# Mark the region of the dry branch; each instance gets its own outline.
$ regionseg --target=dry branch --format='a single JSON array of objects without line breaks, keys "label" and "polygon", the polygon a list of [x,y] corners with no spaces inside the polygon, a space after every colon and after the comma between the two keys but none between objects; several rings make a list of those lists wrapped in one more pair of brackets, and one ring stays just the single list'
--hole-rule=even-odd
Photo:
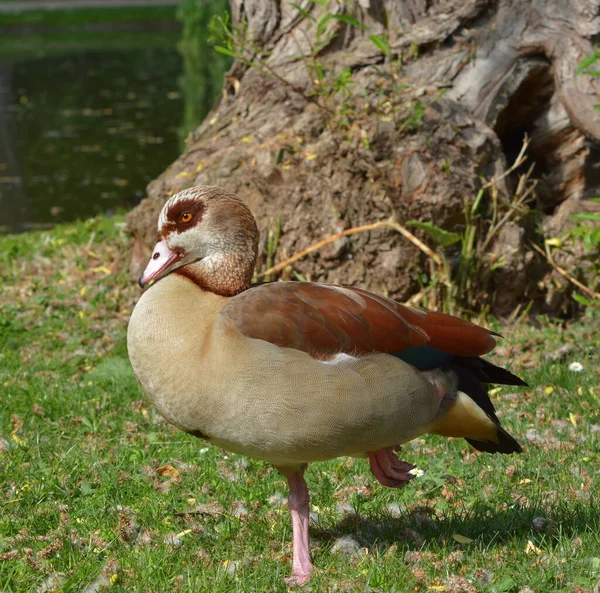
[{"label": "dry branch", "polygon": [[413,234],[391,217],[387,220],[372,223],[351,228],[332,235],[314,244],[274,266],[273,266],[257,275],[261,278],[282,270],[296,261],[321,248],[343,237],[358,233],[385,227],[392,228],[401,234],[410,241],[437,264],[442,273],[444,270],[443,260]]},{"label": "dry branch", "polygon": [[542,249],[536,244],[532,243],[532,247],[545,258],[548,263],[560,274],[573,284],[590,296],[594,298],[600,298],[600,293],[594,291],[580,282],[554,261],[550,253]]}]

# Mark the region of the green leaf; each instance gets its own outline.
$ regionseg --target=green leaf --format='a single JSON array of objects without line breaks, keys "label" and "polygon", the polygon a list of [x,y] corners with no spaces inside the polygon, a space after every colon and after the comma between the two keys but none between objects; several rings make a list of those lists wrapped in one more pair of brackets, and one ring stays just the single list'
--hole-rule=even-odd
[{"label": "green leaf", "polygon": [[587,220],[591,221],[600,222],[600,214],[590,213],[579,213],[571,216],[571,218],[579,220]]},{"label": "green leaf", "polygon": [[596,571],[600,571],[600,557],[588,557],[584,559],[585,564],[592,570]]},{"label": "green leaf", "polygon": [[323,67],[321,63],[317,63],[315,66],[315,72],[318,79],[318,80],[322,82],[325,78],[325,73]]},{"label": "green leaf", "polygon": [[227,48],[220,46],[215,45],[214,48],[217,52],[234,58],[238,57],[234,54],[236,53],[231,50]]},{"label": "green leaf", "polygon": [[349,24],[359,28],[366,28],[354,18],[348,15],[338,15],[327,13],[322,19],[318,21],[316,34],[318,39],[322,35],[325,29],[325,25],[331,20],[335,20]]},{"label": "green leaf", "polygon": [[316,22],[316,19],[307,11],[295,3],[291,2],[290,5],[294,8],[300,13],[303,18],[311,20],[312,22]]},{"label": "green leaf", "polygon": [[474,540],[461,534],[455,533],[453,535],[452,533],[452,538],[459,543],[464,544],[469,544],[473,542]]},{"label": "green leaf", "polygon": [[588,227],[582,226],[575,226],[571,228],[564,231],[564,235],[567,236],[572,236],[578,238],[585,234],[587,231]]},{"label": "green leaf", "polygon": [[373,34],[368,37],[376,47],[386,56],[390,54],[390,49],[388,41],[383,36]]},{"label": "green leaf", "polygon": [[366,29],[366,27],[360,23],[357,19],[348,15],[343,14],[339,15],[331,15],[332,18],[339,21],[362,29]]},{"label": "green leaf", "polygon": [[588,307],[592,305],[592,302],[588,299],[582,295],[578,293],[574,293],[573,292],[572,297],[575,301],[584,306]]},{"label": "green leaf", "polygon": [[494,585],[494,590],[498,593],[506,593],[516,587],[516,583],[511,577],[507,577],[498,583]]},{"label": "green leaf", "polygon": [[324,17],[319,20],[317,24],[316,35],[317,39],[319,39],[324,32],[325,30],[325,26],[329,20],[331,20],[333,16],[332,14],[326,14]]},{"label": "green leaf", "polygon": [[594,54],[587,56],[581,60],[575,72],[575,75],[578,75],[591,66],[600,58],[599,54],[594,53]]},{"label": "green leaf", "polygon": [[457,233],[447,231],[435,225],[431,222],[425,222],[414,220],[408,220],[406,224],[422,230],[437,244],[446,247],[460,241],[462,237]]},{"label": "green leaf", "polygon": [[475,215],[478,209],[484,194],[484,189],[480,189],[473,204],[471,208],[471,216]]}]

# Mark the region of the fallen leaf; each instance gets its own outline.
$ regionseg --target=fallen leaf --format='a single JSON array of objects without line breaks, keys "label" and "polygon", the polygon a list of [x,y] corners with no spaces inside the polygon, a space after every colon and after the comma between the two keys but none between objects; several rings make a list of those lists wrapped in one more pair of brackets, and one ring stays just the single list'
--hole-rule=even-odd
[{"label": "fallen leaf", "polygon": [[170,464],[169,464],[156,468],[156,472],[160,475],[168,477],[178,477],[180,472],[175,467]]},{"label": "fallen leaf", "polygon": [[112,271],[104,265],[102,265],[92,269],[93,272],[96,272],[101,271],[107,275],[107,276],[112,274]]},{"label": "fallen leaf", "polygon": [[176,534],[176,537],[179,538],[184,536],[190,533],[192,533],[192,529],[186,529],[186,530],[179,532],[181,533]]},{"label": "fallen leaf", "polygon": [[455,532],[452,536],[453,539],[459,543],[464,544],[469,544],[473,542],[474,540],[470,538],[460,534],[456,533]]},{"label": "fallen leaf", "polygon": [[535,545],[531,540],[528,540],[526,545],[525,548],[525,553],[528,554],[537,555],[541,555],[543,554],[543,550],[542,550],[536,546]]},{"label": "fallen leaf", "polygon": [[559,248],[563,246],[563,243],[561,239],[557,238],[550,238],[545,240],[545,244],[549,246],[553,246]]}]

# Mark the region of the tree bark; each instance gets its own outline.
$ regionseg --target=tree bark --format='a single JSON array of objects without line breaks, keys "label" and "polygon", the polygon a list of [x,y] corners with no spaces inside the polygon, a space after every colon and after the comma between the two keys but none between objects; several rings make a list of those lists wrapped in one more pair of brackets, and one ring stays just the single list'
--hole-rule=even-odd
[{"label": "tree bark", "polygon": [[[239,194],[256,214],[266,244],[282,226],[275,253],[262,257],[262,269],[342,230],[394,216],[399,222],[416,219],[460,232],[464,224],[465,202],[473,202],[485,179],[496,178],[501,201],[514,192],[519,172],[501,177],[521,147],[524,134],[530,136],[529,160],[539,181],[534,205],[546,236],[556,236],[570,224],[569,214],[599,206],[588,199],[600,193],[600,118],[593,105],[600,102],[598,79],[574,73],[580,60],[593,52],[593,42],[600,31],[600,0],[356,0],[322,6],[309,0],[297,0],[300,10],[285,0],[231,0],[233,27],[246,28],[246,43],[237,48],[255,67],[238,58],[228,74],[222,99],[188,140],[184,154],[148,187],[148,198],[128,216],[128,227],[135,239],[132,264],[135,271],[144,263],[154,239],[157,215],[165,200],[175,192],[196,184],[221,185]],[[414,245],[389,230],[378,230],[340,238],[317,254],[296,262],[283,276],[365,287],[404,301],[419,291],[421,271],[428,269],[426,256]],[[553,314],[566,307],[570,284],[529,248],[531,239],[541,243],[540,226],[526,216],[504,225],[489,248],[502,261],[480,294],[497,314],[506,314],[532,300]],[[361,28],[334,17],[326,20],[322,37],[316,36],[314,23],[302,11],[320,21],[326,13],[357,18]],[[332,90],[342,68],[350,68],[351,83],[340,90]],[[387,41],[389,54],[371,39],[374,34]],[[556,254],[557,262],[572,268],[567,255]],[[316,61],[324,73],[324,83],[316,80]]]}]

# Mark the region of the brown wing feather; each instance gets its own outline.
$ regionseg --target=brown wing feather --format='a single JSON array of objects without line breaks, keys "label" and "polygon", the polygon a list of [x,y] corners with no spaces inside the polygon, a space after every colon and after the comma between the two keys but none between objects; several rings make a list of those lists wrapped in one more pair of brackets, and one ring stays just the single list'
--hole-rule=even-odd
[{"label": "brown wing feather", "polygon": [[409,307],[361,289],[351,289],[359,295],[369,295],[381,301],[385,301],[391,305],[399,315],[403,316],[407,323],[422,329],[430,338],[428,345],[454,355],[461,356],[479,356],[485,354],[493,349],[496,343],[490,331],[467,321],[451,315]]},{"label": "brown wing feather", "polygon": [[362,354],[369,352],[397,353],[412,347],[428,344],[452,354],[467,356],[477,356],[491,350],[495,344],[490,332],[469,322],[447,315],[410,308],[391,300],[360,289],[313,283],[282,282],[259,285],[233,297],[220,314],[231,321],[237,330],[248,337],[267,341],[280,346],[298,349],[320,358],[339,353]]}]

